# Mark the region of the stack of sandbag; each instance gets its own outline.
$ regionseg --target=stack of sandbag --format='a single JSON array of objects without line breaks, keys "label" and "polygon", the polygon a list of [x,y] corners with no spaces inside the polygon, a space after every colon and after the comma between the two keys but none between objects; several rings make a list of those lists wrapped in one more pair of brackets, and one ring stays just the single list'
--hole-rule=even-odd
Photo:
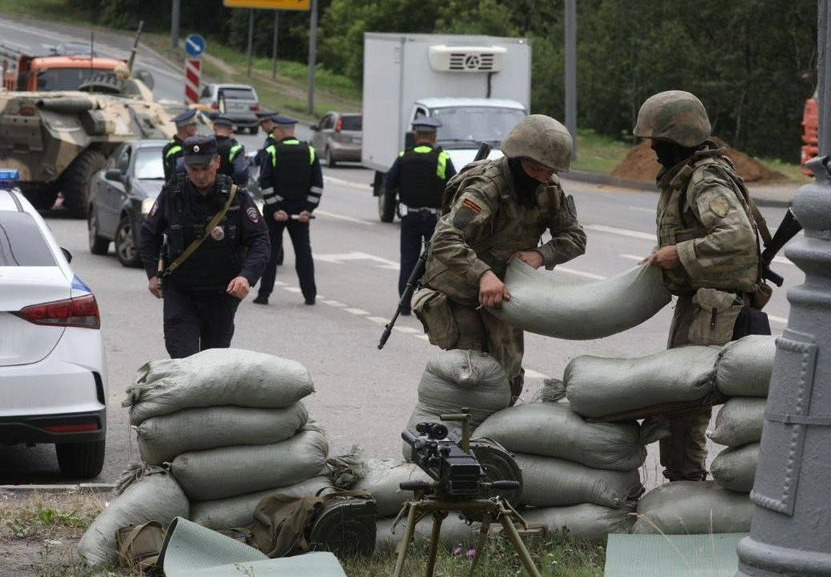
[{"label": "stack of sandbag", "polygon": [[636,421],[609,423],[594,423],[586,421],[565,403],[536,402],[514,406],[491,415],[477,429],[473,437],[494,440],[511,453],[522,471],[521,504],[533,508],[522,512],[527,521],[547,525],[551,530],[568,529],[570,535],[579,539],[602,540],[610,532],[624,532],[630,522],[630,514],[643,490],[639,470],[646,457],[645,445],[659,439],[667,431],[654,426],[642,428]]},{"label": "stack of sandbag", "polygon": [[751,335],[725,345],[720,354],[716,374],[716,387],[725,395],[730,396],[716,417],[715,427],[707,434],[712,441],[727,447],[715,457],[710,467],[712,476],[719,485],[729,490],[748,494],[752,489],[759,457],[759,450],[769,387],[775,354],[775,336]]},{"label": "stack of sandbag", "polygon": [[234,349],[210,349],[184,359],[151,361],[140,368],[124,404],[130,407],[130,420],[136,431],[142,459],[149,464],[165,464],[190,501],[190,520],[214,529],[244,526],[252,522],[255,506],[266,494],[277,491],[301,496],[310,495],[331,484],[325,475],[329,444],[321,428],[312,423],[301,400],[315,390],[307,369],[298,362],[258,352]]},{"label": "stack of sandbag", "polygon": [[[440,415],[458,413],[464,408],[469,408],[471,430],[475,429],[483,420],[493,413],[507,407],[510,401],[510,387],[504,371],[498,363],[488,354],[470,350],[451,350],[440,352],[428,362],[418,387],[418,401],[405,428],[415,433],[416,425],[422,422],[440,422]],[[457,441],[461,438],[461,424],[447,421],[448,438]],[[403,448],[404,459],[409,460],[411,447],[405,442]]]}]

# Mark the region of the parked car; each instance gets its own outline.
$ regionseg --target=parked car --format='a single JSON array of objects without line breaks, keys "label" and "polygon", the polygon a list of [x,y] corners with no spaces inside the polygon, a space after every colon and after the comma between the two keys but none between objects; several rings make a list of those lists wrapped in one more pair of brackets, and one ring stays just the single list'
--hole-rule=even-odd
[{"label": "parked car", "polygon": [[0,334],[0,444],[54,444],[61,474],[71,478],[94,478],[102,471],[105,451],[107,381],[97,302],[91,290],[70,268],[71,254],[59,246],[43,219],[19,190],[8,188],[6,181],[0,185]]},{"label": "parked car", "polygon": [[58,56],[74,56],[97,57],[98,55],[90,44],[73,42],[64,42],[52,47],[51,48],[51,54]]},{"label": "parked car", "polygon": [[326,161],[328,166],[333,167],[341,161],[361,162],[362,134],[362,113],[352,113],[329,112],[317,124],[310,127],[313,132],[312,145]]},{"label": "parked car", "polygon": [[89,247],[91,254],[104,255],[108,253],[110,241],[114,243],[116,256],[124,267],[140,267],[141,263],[139,252],[141,227],[145,216],[151,209],[164,184],[162,150],[167,140],[139,140],[126,142],[117,148],[103,169],[94,175],[91,187],[91,201],[88,221]]},{"label": "parked car", "polygon": [[204,85],[200,96],[199,103],[194,107],[209,113],[218,113],[228,117],[234,122],[235,130],[247,129],[250,134],[256,134],[259,128],[259,124],[255,113],[260,109],[258,97],[254,88],[249,85],[208,83]]}]

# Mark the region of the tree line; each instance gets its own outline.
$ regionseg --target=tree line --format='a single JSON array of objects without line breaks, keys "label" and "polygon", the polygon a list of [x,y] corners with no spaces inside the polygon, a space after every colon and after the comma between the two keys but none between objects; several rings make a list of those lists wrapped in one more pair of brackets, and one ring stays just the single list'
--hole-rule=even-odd
[{"label": "tree line", "polygon": [[[761,0],[680,2],[676,0],[578,0],[577,5],[577,75],[578,127],[629,140],[639,106],[651,94],[666,89],[683,89],[697,94],[708,109],[714,133],[735,147],[756,155],[774,157],[794,162],[799,158],[802,110],[805,99],[813,95],[817,79],[817,0]],[[364,32],[454,33],[528,37],[532,43],[532,111],[564,119],[564,0],[383,0],[319,0],[318,56],[320,66],[361,83]],[[181,22],[183,34],[193,31],[243,50],[247,48],[248,10],[223,8],[222,0],[181,0]],[[134,29],[138,18],[159,31],[170,30],[170,0],[66,0],[102,25]],[[306,62],[308,52],[309,12],[280,11],[279,58]],[[273,12],[261,10],[255,13],[254,51],[268,57],[272,48]]]}]

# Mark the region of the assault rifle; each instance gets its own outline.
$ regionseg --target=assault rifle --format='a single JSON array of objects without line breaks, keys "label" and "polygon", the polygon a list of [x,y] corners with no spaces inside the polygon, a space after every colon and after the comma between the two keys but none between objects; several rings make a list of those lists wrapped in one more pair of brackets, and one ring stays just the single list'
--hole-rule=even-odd
[{"label": "assault rifle", "polygon": [[[377,346],[379,350],[383,349],[392,332],[394,326],[402,311],[410,308],[410,302],[419,282],[425,271],[426,267],[426,261],[428,257],[430,243],[428,241],[424,243],[424,247],[414,268],[407,281],[405,289],[401,296],[398,306],[391,320],[387,323]],[[486,159],[491,150],[490,144],[482,141],[473,162]]]},{"label": "assault rifle", "polygon": [[786,213],[770,241],[766,244],[764,249],[761,254],[761,259],[763,270],[763,277],[780,287],[783,285],[783,277],[772,271],[770,267],[774,257],[784,246],[789,241],[802,230],[802,226],[798,221],[790,208],[789,208]]}]

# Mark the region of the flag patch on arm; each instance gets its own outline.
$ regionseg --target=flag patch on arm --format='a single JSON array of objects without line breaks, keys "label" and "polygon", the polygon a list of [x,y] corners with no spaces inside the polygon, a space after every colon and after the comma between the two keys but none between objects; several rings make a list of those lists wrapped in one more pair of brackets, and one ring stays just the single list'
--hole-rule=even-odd
[{"label": "flag patch on arm", "polygon": [[481,212],[482,208],[470,199],[463,199],[462,206],[468,209],[477,215]]}]

